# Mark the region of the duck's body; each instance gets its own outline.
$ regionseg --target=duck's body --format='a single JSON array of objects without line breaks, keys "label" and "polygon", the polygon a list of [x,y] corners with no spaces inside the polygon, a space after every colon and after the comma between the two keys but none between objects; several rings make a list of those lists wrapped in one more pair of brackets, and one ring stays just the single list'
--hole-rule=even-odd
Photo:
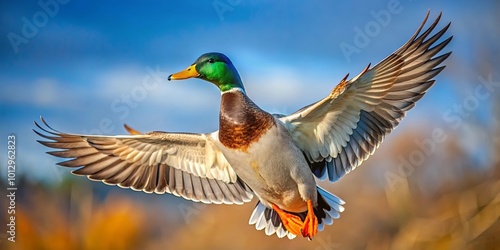
[{"label": "duck's body", "polygon": [[222,93],[219,131],[216,140],[220,141],[220,147],[222,152],[235,171],[252,189],[264,205],[269,207],[274,204],[286,211],[298,213],[307,211],[307,200],[311,200],[313,204],[317,204],[317,196],[316,183],[302,151],[295,145],[288,131],[280,120],[261,109],[248,98],[242,89],[235,89]]},{"label": "duck's body", "polygon": [[159,194],[170,193],[194,201],[208,203],[242,204],[250,201],[255,194],[259,200],[248,222],[260,230],[264,229],[267,235],[287,236],[291,239],[298,235],[311,238],[326,225],[332,224],[343,210],[344,201],[316,185],[315,177],[335,182],[358,166],[372,154],[387,134],[395,128],[406,114],[434,83],[433,79],[445,66],[438,67],[451,53],[434,56],[449,43],[451,37],[436,45],[431,47],[446,31],[450,24],[429,38],[440,17],[420,35],[427,17],[412,38],[395,52],[372,68],[368,67],[357,76],[349,80],[345,77],[324,99],[303,108],[288,116],[274,116],[261,109],[247,96],[239,75],[229,58],[220,53],[208,53],[201,56],[185,70],[169,76],[169,80],[200,78],[216,85],[222,92],[219,130],[210,134],[196,134],[157,132],[142,134],[126,126],[131,135],[106,136],[67,134],[52,129],[42,120],[47,127],[37,126],[46,133],[34,132],[51,141],[40,141],[43,145],[63,150],[48,153],[53,155],[72,159],[58,164],[69,167],[82,167],[72,172],[110,184]]}]

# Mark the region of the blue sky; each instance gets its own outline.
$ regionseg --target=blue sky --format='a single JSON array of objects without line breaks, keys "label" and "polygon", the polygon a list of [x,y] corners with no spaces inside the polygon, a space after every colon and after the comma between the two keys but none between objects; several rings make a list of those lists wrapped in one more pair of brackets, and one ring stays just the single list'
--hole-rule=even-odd
[{"label": "blue sky", "polygon": [[[188,66],[202,53],[216,51],[224,53],[230,57],[241,75],[251,99],[270,112],[290,113],[325,96],[347,73],[357,74],[369,63],[375,64],[395,50],[411,36],[430,8],[432,20],[442,11],[443,17],[439,28],[452,21],[448,35],[454,35],[454,39],[448,47],[454,53],[447,62],[448,68],[437,77],[438,82],[403,122],[403,126],[419,126],[430,122],[446,124],[442,116],[479,84],[478,77],[492,75],[494,79],[500,79],[499,65],[492,64],[499,54],[499,18],[494,15],[500,8],[495,1],[339,1],[246,1],[242,0],[190,1],[124,1],[120,3],[96,1],[42,1],[48,5],[48,10],[36,1],[11,1],[2,3],[0,36],[0,135],[3,139],[10,133],[16,134],[18,139],[18,170],[36,179],[51,180],[59,177],[59,170],[52,167],[59,159],[43,154],[47,149],[35,142],[38,137],[31,131],[33,123],[41,114],[54,127],[64,132],[119,134],[124,133],[121,125],[126,122],[141,131],[160,130],[169,131],[210,132],[218,128],[218,109],[220,95],[215,87],[197,79],[175,82],[166,81],[167,76]],[[375,22],[379,27],[356,52],[348,56],[342,51],[342,44],[355,45],[356,29],[364,30]],[[488,114],[492,107],[487,99],[473,112],[478,114],[469,119],[478,119],[488,128]],[[391,13],[389,20],[381,22],[374,13]],[[472,154],[477,150],[474,143],[470,148]],[[486,131],[478,138],[489,137]],[[12,43],[12,37],[22,38]],[[3,142],[0,151],[5,153]],[[31,24],[35,29],[29,30]]]}]

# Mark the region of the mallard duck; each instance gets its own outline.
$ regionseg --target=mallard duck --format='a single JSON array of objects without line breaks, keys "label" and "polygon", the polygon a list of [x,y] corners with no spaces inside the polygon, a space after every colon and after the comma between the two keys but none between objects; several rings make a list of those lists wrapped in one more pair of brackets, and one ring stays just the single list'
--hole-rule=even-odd
[{"label": "mallard duck", "polygon": [[420,33],[430,13],[426,17],[414,35],[402,47],[373,67],[368,66],[359,74],[348,81],[348,75],[324,98],[289,115],[273,115],[263,110],[248,97],[238,71],[227,56],[220,53],[205,53],[185,70],[168,76],[168,80],[177,80],[197,78],[210,82],[219,88],[221,95],[219,130],[208,134],[153,132],[145,133],[126,127],[131,134],[114,136],[69,134],[54,130],[41,118],[44,127],[34,122],[43,132],[35,131],[38,135],[50,141],[38,141],[43,145],[61,150],[47,153],[72,160],[57,163],[62,166],[76,168],[72,173],[86,176],[90,179],[125,188],[160,194],[169,193],[197,202],[220,204],[241,204],[251,201],[254,194],[259,200],[248,222],[269,235],[292,238],[298,235],[311,239],[327,225],[331,225],[343,210],[344,201],[318,186],[315,178],[335,182],[358,166],[372,154],[382,141],[399,123],[405,115],[434,83],[433,78],[445,68],[439,65],[449,56],[450,52],[435,56],[450,42],[452,36],[433,46],[447,30],[450,24],[432,36],[428,37],[440,20],[441,13],[426,31]]}]

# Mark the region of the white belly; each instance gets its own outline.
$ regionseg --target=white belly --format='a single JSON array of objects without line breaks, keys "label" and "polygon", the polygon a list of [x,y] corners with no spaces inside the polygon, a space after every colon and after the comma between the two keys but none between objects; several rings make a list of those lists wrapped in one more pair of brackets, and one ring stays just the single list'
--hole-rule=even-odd
[{"label": "white belly", "polygon": [[316,205],[316,184],[312,173],[302,153],[294,144],[285,128],[278,124],[278,127],[273,127],[255,143],[251,145],[246,152],[237,150],[228,149],[221,145],[221,149],[226,158],[240,178],[248,184],[261,200],[264,204],[273,203],[286,210],[292,212],[302,212],[307,210],[306,200],[310,199]]}]

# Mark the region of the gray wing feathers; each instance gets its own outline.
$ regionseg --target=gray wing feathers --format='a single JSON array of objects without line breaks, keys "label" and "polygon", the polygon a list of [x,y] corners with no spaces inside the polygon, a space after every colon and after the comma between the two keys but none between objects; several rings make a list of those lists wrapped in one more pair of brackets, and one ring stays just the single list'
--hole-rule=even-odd
[{"label": "gray wing feathers", "polygon": [[280,119],[289,130],[298,146],[303,150],[310,163],[311,168],[318,178],[324,178],[328,177],[330,181],[335,181],[358,166],[376,150],[386,136],[398,125],[405,115],[434,83],[432,79],[443,70],[445,66],[438,66],[449,56],[451,52],[436,56],[450,41],[452,36],[432,47],[445,33],[449,29],[449,24],[435,34],[429,37],[440,20],[440,14],[427,30],[420,34],[428,17],[428,13],[421,25],[411,39],[395,52],[370,69],[367,69],[357,76],[349,81],[342,81],[332,92],[329,96],[290,115]]},{"label": "gray wing feathers", "polygon": [[[45,134],[34,130],[38,135],[51,141],[38,141],[44,145],[51,148],[61,149],[58,151],[47,152],[54,156],[73,159],[57,163],[62,166],[76,168],[72,173],[87,176],[90,180],[101,181],[110,185],[117,185],[123,188],[130,188],[134,190],[160,194],[169,193],[197,202],[221,204],[242,204],[251,200],[253,195],[249,187],[237,177],[235,181],[227,181],[232,178],[213,178],[218,175],[212,175],[209,170],[198,170],[204,167],[204,162],[196,162],[203,155],[185,160],[193,160],[194,163],[181,162],[184,156],[176,154],[180,160],[174,160],[173,165],[177,162],[178,166],[172,166],[165,155],[178,153],[182,153],[174,147],[163,146],[158,149],[157,145],[165,142],[156,141],[154,136],[148,135],[136,135],[119,137],[105,136],[86,136],[61,133],[51,128],[42,120],[47,129],[35,123]],[[181,143],[183,147],[198,146],[200,142],[184,140],[182,136],[173,136]],[[223,176],[225,172],[221,171],[218,176]],[[187,152],[197,152],[195,149]]]}]

